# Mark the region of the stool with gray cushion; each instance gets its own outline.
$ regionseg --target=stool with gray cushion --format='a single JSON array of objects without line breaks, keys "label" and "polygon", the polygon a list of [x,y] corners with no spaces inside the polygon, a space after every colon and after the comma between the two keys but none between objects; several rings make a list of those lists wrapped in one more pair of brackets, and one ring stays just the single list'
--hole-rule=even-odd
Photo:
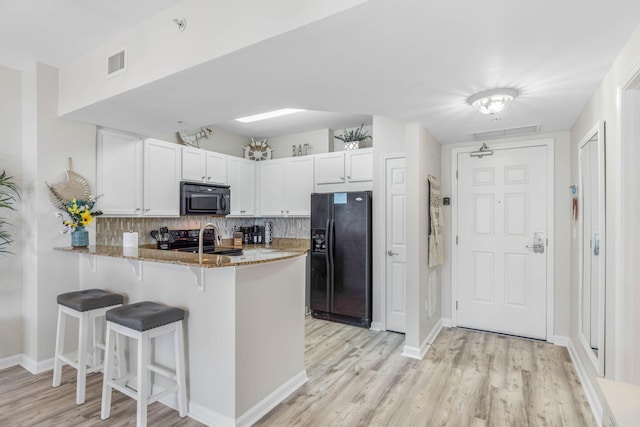
[{"label": "stool with gray cushion", "polygon": [[[105,291],[100,289],[88,289],[61,294],[57,296],[58,310],[58,319],[54,360],[53,387],[60,386],[62,366],[67,364],[75,368],[77,372],[76,403],[81,405],[85,400],[86,373],[96,372],[102,370],[102,364],[98,354],[99,350],[104,350],[104,345],[98,341],[98,336],[102,336],[97,327],[97,320],[105,316],[107,310],[122,305],[123,301],[122,295]],[[70,354],[64,354],[64,346],[67,315],[76,318],[79,323],[79,329],[77,357],[73,358]],[[90,349],[87,348],[89,337],[89,324],[92,328],[92,345]],[[88,363],[88,356],[91,355],[92,363]]]},{"label": "stool with gray cushion", "polygon": [[[124,306],[110,310],[106,314],[107,325],[105,363],[103,383],[101,416],[103,420],[109,418],[110,412],[112,389],[117,390],[137,401],[137,426],[142,427],[147,425],[147,406],[170,393],[177,392],[179,413],[181,417],[185,417],[187,413],[186,382],[184,354],[183,320],[186,313],[180,308],[164,306],[153,302],[145,301]],[[134,377],[131,373],[114,379],[114,340],[121,335],[137,340],[137,377],[135,390],[128,386],[128,381]],[[175,371],[169,370],[165,368],[151,363],[151,351],[152,339],[168,333],[173,333],[174,339]],[[169,378],[174,381],[174,385],[150,397],[151,386],[150,381],[150,372]]]}]

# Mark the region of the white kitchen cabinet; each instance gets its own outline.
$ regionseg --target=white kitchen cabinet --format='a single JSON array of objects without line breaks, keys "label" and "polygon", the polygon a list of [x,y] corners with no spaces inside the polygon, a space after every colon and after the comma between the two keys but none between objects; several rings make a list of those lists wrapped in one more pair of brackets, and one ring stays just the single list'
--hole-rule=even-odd
[{"label": "white kitchen cabinet", "polygon": [[259,170],[258,181],[259,189],[258,198],[261,216],[284,216],[285,212],[284,205],[285,201],[284,194],[285,196],[284,185],[285,181],[284,168],[284,159],[261,161],[258,166]]},{"label": "white kitchen cabinet", "polygon": [[181,152],[180,145],[152,139],[143,140],[136,136],[101,129],[98,133],[97,146],[97,194],[102,195],[98,200],[97,206],[105,215],[122,216],[179,216],[179,191]]},{"label": "white kitchen cabinet", "polygon": [[228,182],[231,192],[231,203],[230,214],[238,216],[254,216],[256,212],[255,207],[255,188],[256,162],[238,157],[228,156]]},{"label": "white kitchen cabinet", "polygon": [[182,168],[181,177],[183,181],[188,181],[228,185],[227,162],[227,156],[223,154],[218,153],[193,147],[182,147]]},{"label": "white kitchen cabinet", "polygon": [[314,189],[314,159],[311,157],[296,157],[285,159],[285,184],[284,188],[285,198],[285,214],[289,216],[306,216],[310,215],[310,196]]},{"label": "white kitchen cabinet", "polygon": [[136,136],[100,129],[97,136],[97,159],[96,194],[100,196],[97,201],[97,207],[106,215],[135,216],[142,214],[143,200],[143,140]]},{"label": "white kitchen cabinet", "polygon": [[315,162],[315,191],[320,192],[347,191],[355,191],[368,190],[372,189],[373,173],[373,149],[367,148],[368,149],[351,150],[322,154],[314,156]]},{"label": "white kitchen cabinet", "polygon": [[314,156],[315,166],[315,184],[331,184],[344,183],[345,173],[344,152],[335,152],[331,153],[321,154]]},{"label": "white kitchen cabinet", "polygon": [[261,216],[310,216],[310,195],[313,191],[314,169],[314,157],[301,157],[264,161],[259,164],[259,203]]},{"label": "white kitchen cabinet", "polygon": [[180,216],[180,193],[181,147],[176,144],[153,139],[145,139],[144,144],[144,184],[143,188],[144,200],[143,214],[149,216]]}]

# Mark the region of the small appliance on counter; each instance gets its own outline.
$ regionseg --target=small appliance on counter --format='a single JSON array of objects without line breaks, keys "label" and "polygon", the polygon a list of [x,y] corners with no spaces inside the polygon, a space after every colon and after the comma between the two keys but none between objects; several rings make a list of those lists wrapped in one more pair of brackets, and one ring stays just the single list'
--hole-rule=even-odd
[{"label": "small appliance on counter", "polygon": [[[164,227],[160,229],[159,237],[162,239],[157,241],[157,248],[163,250],[174,250],[184,252],[192,252],[197,253],[199,249],[199,229],[179,230],[169,230]],[[203,253],[209,254],[226,255],[242,255],[242,248],[226,248],[217,247],[214,238],[214,229],[206,228],[203,234]]]}]

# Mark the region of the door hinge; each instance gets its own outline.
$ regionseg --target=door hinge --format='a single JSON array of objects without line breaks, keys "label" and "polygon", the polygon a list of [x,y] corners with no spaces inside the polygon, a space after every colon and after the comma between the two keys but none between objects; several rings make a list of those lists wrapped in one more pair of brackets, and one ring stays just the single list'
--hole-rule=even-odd
[{"label": "door hinge", "polygon": [[456,179],[458,179],[458,170],[456,170]]},{"label": "door hinge", "polygon": [[549,245],[548,238],[546,238],[546,245],[548,248]]},{"label": "door hinge", "polygon": [[458,238],[457,234],[455,239],[456,245],[458,245]]},{"label": "door hinge", "polygon": [[458,301],[456,301],[456,310],[458,310]]}]

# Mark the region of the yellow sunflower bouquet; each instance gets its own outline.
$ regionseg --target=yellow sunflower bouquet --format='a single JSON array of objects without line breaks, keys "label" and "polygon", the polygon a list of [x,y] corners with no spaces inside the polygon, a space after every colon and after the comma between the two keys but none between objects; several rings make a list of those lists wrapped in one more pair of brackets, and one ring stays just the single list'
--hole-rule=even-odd
[{"label": "yellow sunflower bouquet", "polygon": [[74,229],[77,227],[85,227],[92,223],[96,216],[102,215],[102,212],[98,210],[92,211],[96,201],[95,197],[88,200],[79,200],[74,198],[70,201],[63,204],[63,210],[68,214],[69,218],[68,220],[63,220],[63,224],[69,228]]}]

